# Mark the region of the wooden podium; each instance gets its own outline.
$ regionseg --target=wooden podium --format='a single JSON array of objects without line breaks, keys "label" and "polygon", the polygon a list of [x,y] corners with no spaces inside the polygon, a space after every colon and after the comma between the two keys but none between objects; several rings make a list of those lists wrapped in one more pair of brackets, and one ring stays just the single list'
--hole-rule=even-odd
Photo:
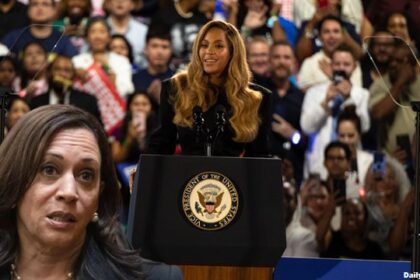
[{"label": "wooden podium", "polygon": [[200,266],[180,265],[182,271],[184,276],[184,280],[194,280],[198,279],[203,280],[216,280],[220,279],[239,280],[269,280],[273,279],[273,268],[269,267],[238,267],[230,266],[232,267],[222,266]]},{"label": "wooden podium", "polygon": [[142,257],[171,264],[181,265],[185,279],[272,279],[273,269],[285,249],[285,230],[283,216],[283,201],[281,171],[281,161],[277,159],[181,156],[142,155],[138,164],[134,188],[130,203],[128,222],[128,238],[134,248],[139,248]]}]

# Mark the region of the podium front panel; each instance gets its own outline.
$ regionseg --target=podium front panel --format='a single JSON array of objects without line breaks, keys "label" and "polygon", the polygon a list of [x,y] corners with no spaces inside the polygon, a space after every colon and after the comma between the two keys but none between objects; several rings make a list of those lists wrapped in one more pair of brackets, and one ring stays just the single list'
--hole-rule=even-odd
[{"label": "podium front panel", "polygon": [[[142,155],[139,161],[134,190],[131,198],[128,223],[128,237],[133,246],[140,249],[141,255],[146,258],[173,264],[210,265],[260,266],[275,266],[285,248],[285,232],[283,214],[283,204],[281,166],[281,161],[277,159],[182,156]],[[239,199],[238,212],[230,224],[218,230],[204,230],[195,226],[187,219],[183,209],[182,198],[185,188],[191,178],[203,172],[214,172],[222,174],[231,180],[238,191]]]}]

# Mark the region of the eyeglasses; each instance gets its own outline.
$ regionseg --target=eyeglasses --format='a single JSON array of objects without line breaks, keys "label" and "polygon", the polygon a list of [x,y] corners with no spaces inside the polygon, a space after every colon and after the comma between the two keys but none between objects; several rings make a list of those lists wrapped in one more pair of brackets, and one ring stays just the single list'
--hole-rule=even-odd
[{"label": "eyeglasses", "polygon": [[256,58],[265,58],[269,56],[268,53],[251,53],[250,52],[249,57]]}]

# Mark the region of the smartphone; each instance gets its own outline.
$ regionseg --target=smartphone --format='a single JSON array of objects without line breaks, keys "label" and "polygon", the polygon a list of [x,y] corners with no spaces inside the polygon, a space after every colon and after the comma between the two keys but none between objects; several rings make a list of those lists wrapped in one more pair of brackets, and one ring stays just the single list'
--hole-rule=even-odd
[{"label": "smartphone", "polygon": [[321,179],[320,174],[318,173],[310,173],[309,175],[309,179],[314,181],[317,185],[320,185]]},{"label": "smartphone", "polygon": [[410,141],[409,136],[408,134],[400,134],[396,135],[396,142],[399,147],[406,152],[407,156],[407,159],[411,159],[411,145]]},{"label": "smartphone", "polygon": [[334,84],[338,84],[338,83],[347,79],[347,73],[346,75],[345,71],[334,71],[333,73],[332,80]]},{"label": "smartphone", "polygon": [[346,180],[344,179],[333,179],[333,193],[335,196],[337,206],[343,204],[346,200]]},{"label": "smartphone", "polygon": [[374,160],[372,166],[372,170],[376,179],[381,179],[384,177],[385,171],[385,157],[383,153],[381,152],[376,151],[374,154]]},{"label": "smartphone", "polygon": [[73,25],[79,25],[82,20],[83,20],[83,16],[72,16],[68,19],[70,20],[70,24]]},{"label": "smartphone", "polygon": [[146,121],[146,114],[143,112],[135,112],[134,111],[132,120],[134,125],[137,126],[142,124],[144,125]]}]

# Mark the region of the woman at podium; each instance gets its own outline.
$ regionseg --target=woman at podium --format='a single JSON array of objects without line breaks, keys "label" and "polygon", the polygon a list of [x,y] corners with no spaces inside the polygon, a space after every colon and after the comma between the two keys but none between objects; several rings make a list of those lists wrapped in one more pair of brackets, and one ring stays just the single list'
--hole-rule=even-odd
[{"label": "woman at podium", "polygon": [[180,72],[170,79],[162,82],[160,116],[160,126],[151,137],[147,152],[155,154],[173,154],[179,142],[182,154],[193,155],[239,156],[268,156],[268,130],[270,122],[270,91],[262,87],[251,83],[251,73],[247,64],[245,45],[237,29],[231,24],[221,21],[210,21],[201,28],[194,43],[191,61],[186,70]]}]

